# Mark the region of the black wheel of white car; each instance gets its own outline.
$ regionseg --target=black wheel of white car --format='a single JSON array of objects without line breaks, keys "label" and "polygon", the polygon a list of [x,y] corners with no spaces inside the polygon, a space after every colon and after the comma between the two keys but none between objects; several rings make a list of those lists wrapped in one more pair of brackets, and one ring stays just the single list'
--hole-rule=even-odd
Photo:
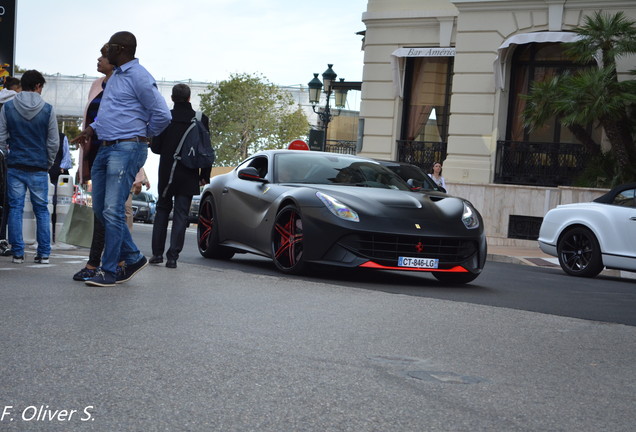
[{"label": "black wheel of white car", "polygon": [[565,232],[559,240],[557,246],[558,258],[561,268],[570,275],[582,277],[594,277],[600,273],[604,267],[601,254],[600,246],[595,236],[589,229],[582,227],[575,227]]},{"label": "black wheel of white car", "polygon": [[233,257],[234,253],[232,249],[219,245],[219,223],[212,195],[207,195],[200,205],[197,228],[198,248],[201,255],[207,258],[222,259],[229,259]]}]

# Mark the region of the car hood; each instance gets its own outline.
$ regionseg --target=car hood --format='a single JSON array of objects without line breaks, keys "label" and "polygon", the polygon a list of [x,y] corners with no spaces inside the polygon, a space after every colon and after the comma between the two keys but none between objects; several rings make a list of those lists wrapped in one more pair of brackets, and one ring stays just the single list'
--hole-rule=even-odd
[{"label": "car hood", "polygon": [[435,194],[387,189],[341,186],[315,186],[314,189],[338,199],[342,203],[352,207],[357,212],[370,217],[406,221],[420,224],[424,223],[429,227],[444,231],[448,228],[462,226],[461,218],[464,210],[464,200],[450,196]]},{"label": "car hood", "polygon": [[412,208],[417,209],[432,205],[442,205],[441,203],[450,203],[454,202],[461,205],[462,200],[452,196],[436,194],[427,194],[415,191],[406,191],[390,189],[349,186],[344,186],[316,185],[313,188],[327,194],[347,200],[350,203],[371,204],[376,203],[382,206],[393,208]]}]

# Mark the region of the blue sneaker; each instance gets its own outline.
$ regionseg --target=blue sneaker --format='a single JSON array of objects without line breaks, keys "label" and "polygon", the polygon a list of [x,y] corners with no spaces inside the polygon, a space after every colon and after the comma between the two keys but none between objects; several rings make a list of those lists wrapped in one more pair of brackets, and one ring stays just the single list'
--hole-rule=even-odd
[{"label": "blue sneaker", "polygon": [[148,265],[148,261],[146,257],[142,256],[136,263],[130,264],[125,264],[117,269],[116,283],[123,283],[133,278],[132,277],[136,274],[141,270]]},{"label": "blue sneaker", "polygon": [[97,269],[89,269],[85,267],[73,275],[73,280],[78,281],[85,281],[94,277]]},{"label": "blue sneaker", "polygon": [[100,268],[96,270],[94,277],[85,281],[86,284],[92,286],[106,287],[115,286],[116,278],[114,274],[106,272]]}]

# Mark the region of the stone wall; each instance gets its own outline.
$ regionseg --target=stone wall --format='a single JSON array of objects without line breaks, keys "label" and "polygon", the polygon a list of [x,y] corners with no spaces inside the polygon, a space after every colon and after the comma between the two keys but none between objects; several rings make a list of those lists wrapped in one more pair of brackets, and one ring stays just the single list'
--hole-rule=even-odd
[{"label": "stone wall", "polygon": [[483,217],[489,245],[514,246],[525,246],[536,245],[536,241],[515,239],[509,238],[508,233],[510,216],[521,216],[542,217],[551,209],[558,205],[581,202],[588,202],[606,193],[608,189],[600,189],[565,187],[548,188],[542,187],[490,184],[479,184],[453,183],[448,185],[448,192],[453,195],[465,198],[474,205]]}]

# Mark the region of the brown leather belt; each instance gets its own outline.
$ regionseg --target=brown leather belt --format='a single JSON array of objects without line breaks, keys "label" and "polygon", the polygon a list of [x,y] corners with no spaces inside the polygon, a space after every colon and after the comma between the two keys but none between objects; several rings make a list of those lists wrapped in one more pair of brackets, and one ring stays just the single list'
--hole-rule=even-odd
[{"label": "brown leather belt", "polygon": [[104,140],[102,143],[103,146],[109,146],[123,142],[131,142],[146,143],[150,142],[148,138],[143,136],[138,136],[136,137],[128,138],[109,141]]}]

